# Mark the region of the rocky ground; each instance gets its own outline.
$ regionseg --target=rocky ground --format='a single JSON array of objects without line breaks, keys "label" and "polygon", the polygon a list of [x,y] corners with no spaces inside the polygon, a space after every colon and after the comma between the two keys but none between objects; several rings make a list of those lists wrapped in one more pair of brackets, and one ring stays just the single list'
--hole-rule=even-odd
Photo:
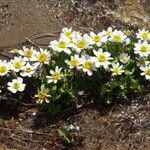
[{"label": "rocky ground", "polygon": [[115,26],[119,28],[132,28],[132,26],[137,27],[146,28],[150,28],[150,0],[89,0],[21,0],[23,1],[17,0],[0,0],[0,48],[12,48],[25,43],[27,37],[38,43],[40,45],[47,45],[52,37],[44,37],[37,40],[38,35],[45,33],[57,33],[64,27],[72,27],[75,29],[85,31],[92,31],[90,30],[98,31],[105,28],[109,26]]},{"label": "rocky ground", "polygon": [[[62,150],[60,149],[78,150],[148,150],[150,146],[150,110],[149,104],[150,100],[150,95],[140,96],[133,99],[131,103],[126,103],[114,106],[98,107],[93,106],[84,108],[71,112],[71,117],[66,114],[53,120],[44,114],[39,113],[35,107],[21,105],[17,111],[11,110],[8,111],[5,107],[1,106],[0,117],[0,150],[14,149],[19,150]],[[0,0],[0,53],[3,55],[7,55],[9,50],[15,47],[20,47],[27,44],[33,44],[29,40],[42,47],[46,47],[51,39],[57,38],[57,36],[63,27],[71,27],[76,30],[79,30],[83,32],[94,31],[99,31],[110,26],[116,27],[120,29],[131,29],[136,30],[139,28],[143,28],[150,29],[150,0],[21,0]],[[80,131],[71,131],[70,138],[75,140],[72,144],[68,144],[63,138],[58,135],[58,130],[61,128],[67,127],[72,124],[80,127]]]},{"label": "rocky ground", "polygon": [[[109,106],[100,106],[98,107],[91,104],[90,106],[83,108],[78,109],[75,111],[71,110],[66,114],[57,117],[53,119],[43,113],[39,112],[36,107],[19,107],[18,112],[13,113],[12,111],[1,111],[0,130],[0,150],[10,150],[10,148],[14,150],[149,150],[150,144],[150,96],[149,94],[145,96],[138,96],[132,100],[123,100],[119,105]],[[59,136],[58,131],[63,128],[67,129],[71,126],[77,126],[80,130],[70,130],[67,136],[72,143],[68,143],[65,138]]]}]

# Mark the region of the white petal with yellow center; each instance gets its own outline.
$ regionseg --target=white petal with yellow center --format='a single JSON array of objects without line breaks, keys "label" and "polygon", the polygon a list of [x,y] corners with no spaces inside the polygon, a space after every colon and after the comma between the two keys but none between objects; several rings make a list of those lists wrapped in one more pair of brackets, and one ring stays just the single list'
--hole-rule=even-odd
[{"label": "white petal with yellow center", "polygon": [[23,59],[23,58],[19,56],[20,57],[16,57],[12,60],[10,60],[10,69],[16,72],[20,72],[18,71],[22,70],[22,68],[25,64],[26,63]]},{"label": "white petal with yellow center", "polygon": [[144,67],[140,67],[140,68],[143,72],[141,74],[143,77],[144,75],[147,80],[150,80],[150,65]]},{"label": "white petal with yellow center", "polygon": [[63,68],[59,68],[57,65],[55,68],[55,70],[50,70],[50,72],[51,76],[46,76],[48,80],[48,83],[54,82],[55,83],[59,82],[57,81],[63,78],[61,77],[63,76],[61,72],[61,69]]},{"label": "white petal with yellow center", "polygon": [[143,41],[145,42],[139,41],[137,42],[139,43],[135,43],[134,46],[135,46],[134,49],[134,53],[140,55],[140,57],[147,57],[150,53],[150,44],[147,43],[149,42]]},{"label": "white petal with yellow center", "polygon": [[9,63],[8,65],[7,61],[3,60],[5,61],[0,60],[0,76],[2,76],[6,75],[9,71]]},{"label": "white petal with yellow center", "polygon": [[25,88],[26,85],[23,83],[23,79],[19,77],[17,79],[13,79],[12,82],[8,82],[7,86],[8,84],[8,90],[12,92],[12,93],[16,93],[18,91],[22,92]]},{"label": "white petal with yellow center", "polygon": [[104,50],[100,49],[97,51],[93,50],[93,52],[96,57],[94,57],[92,58],[95,63],[95,65],[98,69],[100,66],[103,66],[105,69],[108,68],[108,67],[110,63],[109,61],[113,59],[110,57],[112,55],[108,52],[104,52],[102,51]]}]

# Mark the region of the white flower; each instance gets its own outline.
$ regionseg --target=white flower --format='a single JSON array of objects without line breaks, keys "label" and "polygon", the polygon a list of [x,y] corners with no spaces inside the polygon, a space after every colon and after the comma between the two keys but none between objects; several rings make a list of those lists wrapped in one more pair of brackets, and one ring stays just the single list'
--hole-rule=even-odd
[{"label": "white flower", "polygon": [[23,46],[23,50],[19,50],[18,53],[25,58],[26,62],[27,61],[31,60],[29,61],[35,61],[36,58],[35,57],[36,49],[35,51],[33,47],[30,48],[30,49],[25,46]]},{"label": "white flower", "polygon": [[57,66],[56,65],[55,70],[50,70],[50,72],[51,76],[46,76],[48,79],[48,83],[54,82],[55,83],[59,82],[57,81],[61,79],[62,79],[63,76],[61,72],[62,68],[60,68]]},{"label": "white flower", "polygon": [[109,29],[105,30],[102,31],[103,35],[107,36],[107,37],[111,36],[111,35],[113,32],[112,27],[108,27],[108,28]]},{"label": "white flower", "polygon": [[2,60],[4,61],[0,60],[0,76],[2,76],[6,75],[9,71],[9,65],[6,60]]},{"label": "white flower", "polygon": [[129,61],[130,57],[127,53],[122,53],[119,57],[119,61],[124,64],[125,64]]},{"label": "white flower", "polygon": [[22,71],[22,69],[26,62],[24,60],[21,56],[17,57],[13,58],[15,59],[10,60],[10,64],[9,62],[10,66],[10,68],[12,71],[19,72],[21,69]]},{"label": "white flower", "polygon": [[128,37],[127,39],[126,37],[125,42],[127,45],[130,44],[131,41]]},{"label": "white flower", "polygon": [[95,32],[90,32],[91,42],[90,44],[96,44],[97,46],[101,46],[101,44],[107,41],[107,36],[103,36],[105,35],[101,32],[97,34],[93,33]]},{"label": "white flower", "polygon": [[48,63],[50,59],[50,52],[49,52],[46,50],[44,50],[40,48],[40,51],[37,51],[35,55],[36,59],[37,62],[38,60],[38,64],[48,64]]},{"label": "white flower", "polygon": [[81,34],[78,30],[77,32],[72,30],[72,28],[63,28],[62,31],[60,38],[61,39],[65,39],[69,40],[68,45],[67,43],[68,47],[73,47],[73,43],[74,45],[76,40],[77,39],[82,36],[81,35]]},{"label": "white flower", "polygon": [[142,57],[147,57],[150,53],[150,44],[147,43],[147,41],[141,42],[143,41],[138,41],[138,43],[135,43],[134,46],[135,46],[134,49],[135,51],[134,52],[135,54],[139,54],[141,58]]},{"label": "white flower", "polygon": [[143,77],[144,75],[147,80],[150,80],[150,63],[149,65],[144,67],[140,67],[140,68],[143,72],[141,74]]},{"label": "white flower", "polygon": [[126,40],[127,36],[121,31],[115,30],[110,36],[109,40],[115,42],[124,42]]},{"label": "white flower", "polygon": [[34,74],[34,73],[37,67],[37,65],[35,64],[30,65],[29,61],[25,66],[23,66],[22,70],[24,71],[19,74],[23,77],[27,76],[30,77]]},{"label": "white flower", "polygon": [[139,67],[148,65],[150,62],[146,60],[148,59],[145,57],[141,57],[136,59],[138,60],[137,65],[138,67],[139,65]]},{"label": "white flower", "polygon": [[26,85],[23,83],[23,79],[19,77],[17,79],[13,79],[12,82],[8,82],[7,86],[8,84],[8,90],[12,92],[12,93],[16,93],[17,91],[21,91],[20,92],[24,90]]},{"label": "white flower", "polygon": [[112,60],[111,56],[110,58],[111,54],[108,52],[104,52],[102,51],[104,50],[100,49],[97,51],[93,50],[93,54],[94,53],[96,57],[94,57],[92,58],[95,63],[95,65],[98,69],[101,65],[102,66],[106,69],[107,69],[110,63],[109,60]]},{"label": "white flower", "polygon": [[63,51],[68,54],[71,54],[71,52],[69,48],[70,46],[71,48],[70,39],[66,38],[67,37],[63,37],[61,38],[57,41],[55,40],[50,42],[50,46],[48,47],[51,47],[54,51],[61,52]]},{"label": "white flower", "polygon": [[70,39],[73,37],[74,31],[72,31],[72,28],[63,28],[62,30],[61,37],[66,37]]},{"label": "white flower", "polygon": [[112,68],[110,69],[112,72],[113,77],[115,75],[120,75],[125,71],[121,69],[124,67],[118,63],[116,64],[112,64]]},{"label": "white flower", "polygon": [[150,40],[150,32],[149,31],[144,29],[142,30],[139,29],[138,31],[140,32],[136,33],[138,39],[145,40]]},{"label": "white flower", "polygon": [[82,36],[79,35],[75,40],[74,38],[75,45],[74,43],[73,48],[75,48],[75,51],[78,53],[80,53],[82,49],[90,48],[89,47],[89,46],[91,42],[91,37],[89,35],[85,34]]},{"label": "white flower", "polygon": [[78,31],[74,31],[73,30],[72,35],[69,39],[73,41],[78,38],[81,37],[82,37],[82,33]]},{"label": "white flower", "polygon": [[92,70],[95,70],[95,65],[91,58],[92,57],[87,56],[83,56],[82,59],[82,66],[81,66],[78,68],[84,70],[82,71],[88,74],[90,77],[92,74]]},{"label": "white flower", "polygon": [[39,89],[37,95],[33,96],[36,98],[36,103],[41,104],[45,101],[47,103],[49,103],[49,101],[50,103],[49,98],[52,96],[48,94],[49,92],[50,91],[46,88],[44,87],[46,86],[42,85],[40,91]]},{"label": "white flower", "polygon": [[81,63],[81,58],[80,60],[79,55],[75,55],[70,57],[72,58],[69,60],[65,60],[65,61],[69,66],[71,69],[76,68],[74,67],[78,68]]}]

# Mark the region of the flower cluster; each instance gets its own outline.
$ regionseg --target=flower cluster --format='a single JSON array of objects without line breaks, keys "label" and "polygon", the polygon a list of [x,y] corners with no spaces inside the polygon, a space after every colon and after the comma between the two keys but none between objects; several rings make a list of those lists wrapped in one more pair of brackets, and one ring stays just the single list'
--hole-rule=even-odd
[{"label": "flower cluster", "polygon": [[139,30],[138,33],[136,33],[138,39],[138,43],[133,44],[135,45],[134,49],[134,53],[138,55],[139,66],[142,72],[141,74],[143,77],[144,75],[146,79],[149,80],[150,80],[150,63],[149,59],[150,53],[150,32],[147,30],[146,32],[143,28],[143,30]]},{"label": "flower cluster", "polygon": [[[150,32],[147,30],[138,30],[134,39],[125,34],[125,32],[109,27],[108,29],[97,33],[93,32],[83,34],[79,32],[74,31],[70,28],[63,28],[58,40],[51,41],[47,49],[46,50],[40,49],[35,49],[34,47],[28,48],[24,45],[22,50],[14,49],[11,52],[15,54],[14,58],[8,61],[6,60],[0,60],[0,77],[9,76],[8,78],[7,89],[13,93],[20,92],[24,91],[26,84],[23,79],[33,78],[37,75],[41,83],[40,87],[37,87],[38,92],[34,97],[36,98],[36,102],[40,104],[45,103],[50,104],[50,97],[53,101],[53,103],[60,98],[67,95],[72,96],[78,89],[83,90],[89,88],[91,83],[92,86],[99,87],[98,91],[102,93],[113,92],[117,93],[116,91],[118,88],[121,92],[120,96],[121,95],[125,95],[125,89],[129,91],[131,89],[136,91],[139,86],[139,82],[142,77],[140,76],[144,76],[146,80],[150,80]],[[39,75],[39,71],[41,74],[42,68],[46,68],[46,75],[44,72],[44,78]],[[91,82],[88,86],[81,82]],[[77,78],[77,83],[73,82]],[[127,82],[132,81],[132,84]]]},{"label": "flower cluster", "polygon": [[[98,33],[91,32],[87,34],[82,35],[80,32],[76,32],[71,29],[64,28],[62,31],[60,39],[57,41],[58,40],[51,41],[49,47],[54,51],[58,52],[58,53],[62,52],[66,53],[70,56],[69,60],[65,60],[65,61],[69,67],[69,68],[73,69],[75,68],[79,70],[81,70],[91,76],[93,71],[96,71],[97,69],[102,67],[108,70],[113,72],[113,69],[109,68],[114,66],[111,62],[113,59],[110,52],[106,51],[104,51],[101,47],[107,43],[110,42],[122,43],[126,43],[130,41],[124,33],[120,31],[116,30],[113,31],[111,27],[108,29]],[[120,67],[118,68],[118,72],[113,75],[121,75],[122,71],[122,67],[116,66]]]},{"label": "flower cluster", "polygon": [[[127,45],[128,45],[132,42],[131,41],[122,31],[114,30],[110,27],[105,31],[104,29],[102,32],[97,33],[91,32],[87,34],[82,35],[80,32],[76,32],[71,29],[64,28],[62,31],[60,39],[57,41],[55,40],[50,42],[50,43],[49,47],[53,50],[58,52],[62,52],[62,51],[66,53],[70,56],[70,60],[65,60],[65,62],[70,66],[68,67],[72,69],[74,68],[83,70],[83,72],[87,72],[88,75],[91,76],[93,70],[96,70],[101,67],[105,68],[107,71],[111,71],[113,76],[114,75],[121,75],[124,71],[123,62],[122,64],[121,60],[115,63],[114,62],[112,57],[111,56],[111,51],[103,50],[102,47],[110,42],[117,43],[123,43]],[[138,60],[137,65],[139,64],[140,69],[145,72],[140,75],[145,75],[146,79],[150,79],[146,76],[150,76],[147,71],[144,71],[145,70],[149,69],[149,63],[150,47],[149,40],[150,42],[150,32],[147,30],[142,29],[144,30],[139,30],[136,34],[138,41],[134,45],[134,46],[133,50],[136,56],[137,60]],[[130,56],[125,57],[129,59]],[[121,56],[123,54],[120,54],[120,58]],[[89,56],[89,52],[90,50],[90,54]],[[116,51],[118,51],[117,48]],[[124,53],[123,50],[122,53]]]},{"label": "flower cluster", "polygon": [[22,91],[25,89],[25,85],[23,82],[23,78],[26,77],[30,77],[34,76],[36,71],[42,64],[47,64],[50,59],[50,52],[49,52],[46,50],[40,49],[39,51],[35,50],[32,46],[30,49],[24,46],[23,45],[23,50],[18,50],[16,51],[17,55],[18,56],[16,56],[8,62],[7,60],[0,60],[0,75],[1,77],[9,74],[13,75],[13,77],[16,77],[10,82],[8,82],[8,90],[12,92],[12,93],[16,93],[18,91]]}]

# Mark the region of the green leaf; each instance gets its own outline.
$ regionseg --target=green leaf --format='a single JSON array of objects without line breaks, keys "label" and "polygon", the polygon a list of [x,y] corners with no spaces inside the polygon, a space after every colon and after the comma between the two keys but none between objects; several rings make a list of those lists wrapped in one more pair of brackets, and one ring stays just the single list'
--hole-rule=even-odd
[{"label": "green leaf", "polygon": [[52,91],[56,91],[57,90],[57,86],[55,85],[52,87]]},{"label": "green leaf", "polygon": [[143,92],[144,90],[144,86],[142,85],[138,85],[138,90],[139,92]]},{"label": "green leaf", "polygon": [[63,87],[61,87],[60,90],[61,93],[65,93],[65,91]]},{"label": "green leaf", "polygon": [[69,139],[69,132],[65,129],[63,128],[58,130],[59,136],[63,137],[64,139],[65,140],[69,143],[73,142]]}]

